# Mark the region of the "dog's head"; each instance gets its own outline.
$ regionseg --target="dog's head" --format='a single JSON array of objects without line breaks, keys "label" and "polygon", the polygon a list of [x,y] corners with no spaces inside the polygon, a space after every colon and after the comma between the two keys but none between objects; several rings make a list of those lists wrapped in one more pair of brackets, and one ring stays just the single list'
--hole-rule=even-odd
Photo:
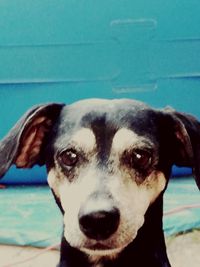
[{"label": "dog's head", "polygon": [[138,231],[143,224],[146,212],[151,205],[165,190],[172,165],[189,166],[193,168],[197,184],[200,188],[200,124],[194,117],[168,109],[164,110],[155,110],[140,102],[129,100],[84,100],[68,106],[57,104],[41,105],[30,110],[16,125],[0,143],[0,176],[3,176],[12,163],[21,168],[29,168],[36,164],[46,165],[48,172],[48,183],[51,188],[64,216],[64,235],[69,244],[91,254],[104,255],[118,252],[132,241],[136,236]]}]

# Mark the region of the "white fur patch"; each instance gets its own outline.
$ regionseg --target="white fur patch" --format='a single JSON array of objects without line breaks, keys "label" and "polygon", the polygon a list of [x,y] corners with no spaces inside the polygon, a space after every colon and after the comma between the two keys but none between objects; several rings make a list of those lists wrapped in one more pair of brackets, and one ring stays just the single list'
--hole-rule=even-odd
[{"label": "white fur patch", "polygon": [[[142,137],[135,133],[133,131],[126,128],[121,128],[123,129],[118,130],[115,135],[113,139],[112,147],[113,151],[117,151],[121,152],[132,147],[138,145],[136,146],[148,145],[147,142],[146,138]],[[149,139],[149,145],[151,145]]]},{"label": "white fur patch", "polygon": [[71,141],[72,142],[77,146],[81,148],[86,152],[89,152],[93,150],[96,146],[96,139],[94,134],[93,131],[88,128],[83,128],[78,131],[72,136]]},{"label": "white fur patch", "polygon": [[152,172],[140,186],[141,189],[148,193],[149,199],[149,204],[151,204],[155,201],[158,196],[164,189],[166,185],[166,179],[163,173],[158,171],[153,171],[155,172]]},{"label": "white fur patch", "polygon": [[49,171],[47,179],[49,186],[54,192],[57,197],[60,198],[59,187],[59,186],[61,182],[59,178],[58,173],[55,168],[53,168]]},{"label": "white fur patch", "polygon": [[97,192],[99,187],[99,183],[100,179],[98,179],[98,173],[93,168],[89,168],[82,171],[78,179],[73,182],[69,182],[66,178],[63,183],[60,184],[59,189],[59,193],[62,206],[65,212],[64,218],[64,222],[65,228],[64,235],[68,241],[72,246],[82,247],[87,240],[86,236],[82,233],[79,227],[78,215],[81,207],[86,202],[88,198],[93,192]]}]

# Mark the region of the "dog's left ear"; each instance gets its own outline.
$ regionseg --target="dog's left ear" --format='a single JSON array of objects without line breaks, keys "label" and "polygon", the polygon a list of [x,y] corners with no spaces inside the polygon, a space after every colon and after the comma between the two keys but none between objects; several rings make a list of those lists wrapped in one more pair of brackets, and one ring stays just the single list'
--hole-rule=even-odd
[{"label": "dog's left ear", "polygon": [[0,178],[4,175],[11,165],[14,164],[19,168],[31,168],[34,164],[43,165],[44,163],[44,159],[42,155],[42,151],[46,140],[47,140],[48,134],[54,125],[57,120],[61,110],[64,104],[51,103],[51,104],[38,105],[29,110],[17,123],[10,131],[0,143]]},{"label": "dog's left ear", "polygon": [[[171,109],[167,109],[163,112],[167,115],[172,119],[173,123],[173,130],[175,137],[175,151],[172,150],[174,159],[173,163],[179,166],[191,167],[196,181],[197,186],[198,186],[200,190],[200,122],[196,118],[191,115],[185,113],[181,113]],[[163,126],[166,130],[167,125]]]}]

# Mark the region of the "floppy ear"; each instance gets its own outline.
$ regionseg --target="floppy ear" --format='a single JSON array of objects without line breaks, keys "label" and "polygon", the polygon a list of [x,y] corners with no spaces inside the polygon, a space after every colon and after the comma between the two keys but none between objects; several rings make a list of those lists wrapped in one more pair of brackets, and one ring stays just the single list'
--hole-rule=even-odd
[{"label": "floppy ear", "polygon": [[43,165],[44,161],[42,155],[42,148],[50,130],[53,126],[57,119],[64,104],[51,103],[37,106],[29,110],[17,123],[10,131],[0,143],[0,178],[4,175],[11,165],[14,164],[20,168],[30,168],[36,164]]},{"label": "floppy ear", "polygon": [[165,112],[170,115],[174,122],[174,132],[176,140],[176,144],[177,144],[175,147],[177,151],[174,152],[175,157],[174,158],[174,162],[177,166],[181,166],[190,167],[192,168],[196,183],[200,190],[200,123],[196,118],[191,115],[185,113],[181,113],[170,109],[167,109]]}]

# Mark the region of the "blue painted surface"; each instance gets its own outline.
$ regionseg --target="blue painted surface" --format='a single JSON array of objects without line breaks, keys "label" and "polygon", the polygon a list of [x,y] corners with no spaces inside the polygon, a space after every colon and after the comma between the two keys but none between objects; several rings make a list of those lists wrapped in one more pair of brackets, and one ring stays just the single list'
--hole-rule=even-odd
[{"label": "blue painted surface", "polygon": [[145,1],[141,0],[100,0],[48,0],[38,1],[14,0],[10,1],[2,0],[0,4],[0,27],[1,31],[0,44],[0,138],[4,136],[20,116],[32,105],[43,102],[63,102],[70,103],[78,99],[92,97],[115,98],[127,97],[139,99],[157,107],[169,105],[181,111],[189,112],[200,118],[199,102],[200,98],[200,15],[200,2],[196,0],[169,0],[165,2],[158,0]]}]

